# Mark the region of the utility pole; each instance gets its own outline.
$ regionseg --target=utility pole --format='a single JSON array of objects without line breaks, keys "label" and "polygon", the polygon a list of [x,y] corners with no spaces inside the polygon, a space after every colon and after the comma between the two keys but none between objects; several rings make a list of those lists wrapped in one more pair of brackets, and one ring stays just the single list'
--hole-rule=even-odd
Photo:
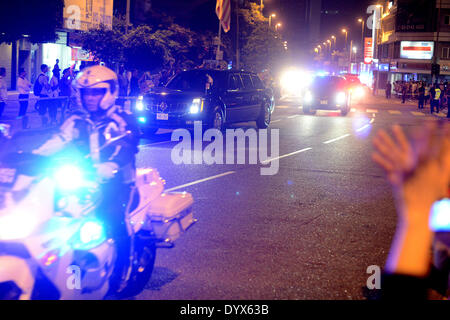
[{"label": "utility pole", "polygon": [[239,1],[241,0],[237,0],[235,1],[236,19],[236,66],[237,70],[240,70],[240,40],[239,21]]},{"label": "utility pole", "polygon": [[[440,0],[439,3],[438,13],[437,20],[437,33],[436,44],[434,50],[432,62],[432,65],[437,65],[440,67],[439,65],[440,61],[439,54],[439,40],[440,32],[441,16],[441,12],[442,0]],[[432,83],[434,84],[438,79],[437,80],[437,75],[433,70],[433,66],[432,67]]]},{"label": "utility pole", "polygon": [[132,0],[127,0],[126,13],[126,33],[128,33],[128,30],[130,22],[130,1]]}]

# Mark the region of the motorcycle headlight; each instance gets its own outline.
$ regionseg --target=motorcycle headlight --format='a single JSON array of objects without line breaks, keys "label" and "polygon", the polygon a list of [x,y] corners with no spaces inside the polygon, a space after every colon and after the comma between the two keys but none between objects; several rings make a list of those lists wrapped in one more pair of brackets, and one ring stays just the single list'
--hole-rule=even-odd
[{"label": "motorcycle headlight", "polygon": [[345,104],[346,100],[346,96],[345,92],[338,92],[336,96],[336,103],[340,105]]},{"label": "motorcycle headlight", "polygon": [[4,216],[0,217],[0,240],[11,240],[22,239],[28,237],[36,228],[38,224],[37,214],[33,208],[29,208],[26,210],[23,208],[15,208],[8,214]]},{"label": "motorcycle headlight", "polygon": [[196,98],[198,99],[194,99],[190,107],[189,112],[192,114],[196,114],[202,111],[203,111],[203,103],[204,103],[202,99]]},{"label": "motorcycle headlight", "polygon": [[96,220],[90,220],[83,223],[79,230],[76,237],[72,242],[72,246],[77,249],[88,250],[97,246],[104,242],[106,239],[106,233],[103,225],[100,221]]},{"label": "motorcycle headlight", "polygon": [[64,191],[73,191],[78,189],[83,186],[84,183],[83,172],[80,168],[74,165],[65,165],[56,169],[53,176],[58,187],[60,189]]}]

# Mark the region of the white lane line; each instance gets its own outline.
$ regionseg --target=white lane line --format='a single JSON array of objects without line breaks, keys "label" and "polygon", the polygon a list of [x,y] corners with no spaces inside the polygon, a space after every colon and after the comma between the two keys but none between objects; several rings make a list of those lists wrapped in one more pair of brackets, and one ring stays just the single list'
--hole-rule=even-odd
[{"label": "white lane line", "polygon": [[391,114],[395,114],[400,115],[401,113],[401,111],[395,110],[389,110],[387,111]]},{"label": "white lane line", "polygon": [[369,123],[372,124],[375,120],[375,118],[372,118]]},{"label": "white lane line", "polygon": [[280,119],[276,120],[272,120],[271,123],[274,123],[279,122],[282,120]]},{"label": "white lane line", "polygon": [[168,189],[164,190],[164,192],[169,192],[184,188],[194,185],[204,182],[208,181],[222,177],[236,173],[235,171],[230,171],[217,175],[202,179],[185,184]]},{"label": "white lane line", "polygon": [[351,135],[352,134],[346,134],[337,138],[333,139],[323,142],[324,144],[328,144],[334,142],[345,138]]},{"label": "white lane line", "polygon": [[293,115],[286,118],[290,119],[295,118],[299,116],[300,115]]},{"label": "white lane line", "polygon": [[273,161],[287,157],[294,155],[310,150],[312,150],[313,149],[309,147],[301,150],[300,150],[287,154],[277,157],[268,159],[260,162],[263,164],[267,164]]},{"label": "white lane line", "polygon": [[174,141],[169,140],[167,141],[165,141],[153,143],[142,145],[139,146],[139,148],[146,148],[156,145],[168,143],[172,142]]},{"label": "white lane line", "polygon": [[425,114],[421,112],[413,111],[411,111],[411,114],[415,116],[425,116]]},{"label": "white lane line", "polygon": [[360,132],[364,130],[369,127],[370,127],[370,124],[366,124],[366,125],[356,130],[356,132]]}]

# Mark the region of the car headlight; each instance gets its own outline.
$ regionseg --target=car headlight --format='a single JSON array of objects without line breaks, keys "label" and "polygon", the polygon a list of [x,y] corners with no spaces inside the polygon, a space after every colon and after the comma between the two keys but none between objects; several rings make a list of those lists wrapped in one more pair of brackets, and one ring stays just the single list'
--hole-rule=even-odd
[{"label": "car headlight", "polygon": [[58,188],[64,191],[73,191],[78,189],[84,185],[83,171],[78,167],[74,165],[69,164],[56,169],[53,176]]},{"label": "car headlight", "polygon": [[340,105],[343,104],[345,104],[346,100],[346,96],[345,92],[338,92],[336,96],[336,103]]},{"label": "car headlight", "polygon": [[189,113],[194,114],[196,114],[203,111],[203,106],[204,102],[202,99],[198,98],[194,99],[190,107],[189,112]]},{"label": "car headlight", "polygon": [[304,97],[304,101],[305,103],[309,103],[312,102],[313,98],[313,96],[311,92],[310,91],[306,91]]},{"label": "car headlight", "polygon": [[136,104],[136,110],[141,111],[145,110],[144,109],[144,107],[143,96],[139,96],[137,101]]}]

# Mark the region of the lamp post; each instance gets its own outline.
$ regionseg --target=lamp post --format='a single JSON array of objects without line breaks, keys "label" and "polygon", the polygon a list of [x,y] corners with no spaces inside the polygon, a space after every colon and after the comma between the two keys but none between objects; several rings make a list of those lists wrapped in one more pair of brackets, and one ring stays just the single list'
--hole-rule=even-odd
[{"label": "lamp post", "polygon": [[364,46],[364,30],[365,24],[364,20],[360,18],[359,20],[358,18],[358,23],[359,21],[362,25],[361,38],[361,48],[365,47]]},{"label": "lamp post", "polygon": [[336,49],[336,38],[333,34],[331,37],[332,41],[333,39],[334,44],[333,48]]},{"label": "lamp post", "polygon": [[274,13],[270,15],[269,18],[269,28],[271,28],[272,20],[272,18],[276,18],[276,14]]},{"label": "lamp post", "polygon": [[281,23],[277,23],[275,27],[275,28],[278,33],[278,29],[283,25]]},{"label": "lamp post", "polygon": [[346,29],[342,29],[342,32],[345,33],[345,46],[344,48],[346,52],[347,49],[348,35],[348,31]]}]

